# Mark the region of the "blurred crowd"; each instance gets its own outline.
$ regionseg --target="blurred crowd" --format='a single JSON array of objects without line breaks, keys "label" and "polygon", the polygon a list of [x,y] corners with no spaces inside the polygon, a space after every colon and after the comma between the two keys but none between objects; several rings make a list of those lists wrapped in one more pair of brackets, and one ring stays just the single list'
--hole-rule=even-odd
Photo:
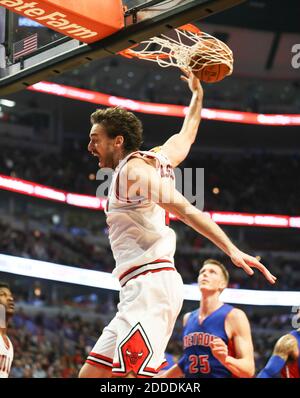
[{"label": "blurred crowd", "polygon": [[11,328],[9,334],[13,344],[15,352],[15,357],[11,373],[11,377],[16,378],[66,378],[77,377],[78,372],[84,361],[103,329],[103,325],[100,320],[96,322],[86,322],[78,316],[73,317],[69,317],[65,315],[58,315],[54,317],[50,317],[41,312],[33,317],[21,311],[14,316]]},{"label": "blurred crowd", "polygon": [[[88,354],[102,332],[104,325],[101,319],[95,321],[83,320],[80,315],[70,316],[65,314],[49,315],[42,310],[35,315],[30,315],[20,308],[13,318],[9,331],[9,335],[14,346],[15,356],[10,377],[17,378],[72,378],[77,377],[78,373]],[[264,366],[273,349],[275,342],[280,335],[289,331],[289,314],[268,315],[262,316],[254,313],[248,315],[251,323],[255,354],[256,368],[257,372]],[[182,330],[180,317],[177,322],[173,335],[167,348],[168,359],[176,362],[182,353],[181,336]]]},{"label": "blurred crowd", "polygon": [[[132,59],[128,60],[121,58],[112,57],[97,61],[86,69],[74,69],[55,78],[57,83],[123,97],[137,100],[161,103],[167,103],[185,105],[190,101],[190,93],[179,80],[180,72],[175,68],[168,68],[152,69],[151,65],[146,65],[141,68],[139,63],[134,63]],[[299,97],[300,85],[298,80],[272,79],[245,78],[233,75],[213,85],[204,83],[206,107],[261,113],[299,113]]]},{"label": "blurred crowd", "polygon": [[[46,261],[100,271],[111,272],[115,265],[107,237],[107,229],[99,230],[98,235],[88,234],[88,229],[75,231],[71,228],[56,227],[40,229],[31,229],[27,227],[18,228],[0,219],[0,253]],[[261,259],[278,278],[276,285],[272,287],[258,271],[251,278],[241,270],[232,266],[229,258],[220,251],[210,242],[189,229],[178,222],[171,223],[177,235],[177,248],[175,256],[175,263],[178,270],[181,274],[185,283],[196,283],[200,267],[204,260],[208,258],[215,258],[223,262],[230,272],[230,287],[237,288],[288,290],[297,290],[300,282],[300,272],[299,259],[286,252],[276,255],[266,247],[266,256]],[[249,247],[250,241],[246,243],[242,240],[237,246],[253,254],[257,254],[254,241]],[[274,243],[274,247],[281,248],[280,236]],[[105,219],[102,212],[98,219]]]},{"label": "blurred crowd", "polygon": [[[264,153],[253,153],[249,152],[236,155],[230,154],[208,154],[202,155],[197,159],[190,159],[190,167],[203,167],[205,171],[205,207],[209,210],[219,210],[249,212],[259,212],[271,214],[287,214],[294,215],[300,213],[300,204],[298,199],[300,194],[300,185],[297,181],[297,176],[300,169],[300,158],[299,154],[289,155],[279,155]],[[215,187],[219,188],[219,194],[214,194],[213,189]]]},{"label": "blurred crowd", "polygon": [[[282,155],[260,152],[249,152],[236,154],[204,153],[198,154],[197,159],[191,155],[183,165],[188,168],[204,168],[205,180],[204,204],[206,210],[218,210],[296,215],[300,213],[300,203],[298,199],[300,195],[300,186],[297,182],[300,168],[300,155],[295,151],[294,155]],[[0,173],[20,178],[76,193],[95,195],[99,182],[95,180],[95,174],[97,170],[97,161],[89,156],[86,150],[86,142],[73,141],[60,153],[48,154],[44,152],[26,149],[19,149],[3,148],[0,160]]]},{"label": "blurred crowd", "polygon": [[67,233],[57,230],[51,230],[47,232],[43,232],[39,230],[17,229],[0,221],[0,252],[6,254],[20,256],[26,258],[31,258],[45,261],[49,261],[66,265],[77,266],[83,268],[99,270],[109,272],[113,269],[112,255],[108,247],[97,244],[90,243],[84,236]]}]

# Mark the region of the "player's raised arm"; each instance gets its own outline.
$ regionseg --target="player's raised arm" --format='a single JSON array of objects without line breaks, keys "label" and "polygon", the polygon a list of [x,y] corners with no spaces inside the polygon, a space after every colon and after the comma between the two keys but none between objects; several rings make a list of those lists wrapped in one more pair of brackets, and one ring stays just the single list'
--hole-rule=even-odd
[{"label": "player's raised arm", "polygon": [[128,188],[128,197],[135,197],[137,194],[156,203],[170,213],[176,215],[179,219],[199,233],[206,237],[210,240],[231,258],[231,261],[238,267],[243,268],[246,273],[250,275],[254,273],[252,268],[256,268],[263,273],[266,279],[272,284],[276,282],[276,277],[271,274],[266,267],[255,258],[239,250],[231,241],[221,228],[208,216],[191,204],[172,184],[171,179],[165,178],[160,178],[154,167],[146,163],[144,160],[136,158],[131,160],[128,164],[126,172],[129,180],[134,182]]},{"label": "player's raised arm", "polygon": [[161,150],[169,159],[173,167],[175,167],[181,163],[185,159],[189,152],[191,146],[194,142],[196,137],[201,119],[201,114],[203,98],[203,90],[199,79],[191,72],[185,72],[186,76],[181,76],[182,80],[187,82],[192,93],[192,98],[182,127],[179,133],[172,136],[162,145]]}]

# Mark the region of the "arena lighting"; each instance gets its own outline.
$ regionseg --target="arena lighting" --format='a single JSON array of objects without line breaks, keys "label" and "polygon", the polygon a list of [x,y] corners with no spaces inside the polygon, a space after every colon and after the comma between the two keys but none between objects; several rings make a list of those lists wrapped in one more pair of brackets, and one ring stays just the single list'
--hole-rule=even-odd
[{"label": "arena lighting", "polygon": [[[36,197],[62,202],[71,205],[96,210],[104,210],[107,202],[106,198],[99,198],[94,196],[70,193],[27,181],[3,175],[0,174],[0,189],[4,189],[10,191]],[[204,213],[213,219],[218,224],[240,226],[271,227],[284,228],[300,228],[300,217],[292,217],[287,215],[257,214],[230,212],[222,212],[212,211]],[[177,220],[173,214],[170,214],[170,220]]]},{"label": "arena lighting", "polygon": [[[109,273],[72,267],[54,263],[0,254],[0,272],[3,272],[30,277],[45,279],[55,281],[105,289],[116,291],[120,290],[119,282],[113,275]],[[253,290],[227,288],[221,295],[221,300],[228,303],[250,305],[288,306],[295,306],[300,305],[300,292],[290,291],[275,291]],[[200,293],[196,284],[192,285],[184,285],[184,296],[185,300],[196,301],[200,300]]]},{"label": "arena lighting", "polygon": [[66,203],[77,206],[96,209],[104,209],[104,204],[105,206],[106,200],[103,204],[103,199],[86,195],[82,195],[70,193],[66,193]]},{"label": "arena lighting", "polygon": [[44,28],[44,26],[28,18],[23,17],[19,17],[18,22],[18,26],[21,27],[29,27],[40,28]]},{"label": "arena lighting", "polygon": [[5,99],[0,99],[0,105],[2,105],[8,107],[15,107],[16,103],[17,102]]},{"label": "arena lighting", "polygon": [[[129,110],[142,113],[160,115],[180,117],[185,117],[187,107],[176,105],[145,102],[114,96],[89,90],[42,81],[29,87],[28,90],[49,94],[105,106],[121,106]],[[215,109],[210,109],[202,108],[202,118],[205,119],[235,123],[277,126],[300,126],[300,114],[260,114],[254,113]]]}]

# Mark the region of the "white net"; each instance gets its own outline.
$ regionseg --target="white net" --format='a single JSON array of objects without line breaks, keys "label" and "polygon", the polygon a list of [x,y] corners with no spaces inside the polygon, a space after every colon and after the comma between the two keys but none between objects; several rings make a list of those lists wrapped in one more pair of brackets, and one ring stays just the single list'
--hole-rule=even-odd
[{"label": "white net", "polygon": [[120,54],[130,57],[136,57],[158,63],[162,67],[167,67],[172,66],[197,72],[209,66],[223,64],[227,65],[228,69],[227,75],[231,75],[233,68],[233,56],[232,52],[228,46],[220,40],[204,32],[198,31],[197,33],[183,28],[174,29],[169,35],[162,34],[140,43],[138,47],[128,49]]}]

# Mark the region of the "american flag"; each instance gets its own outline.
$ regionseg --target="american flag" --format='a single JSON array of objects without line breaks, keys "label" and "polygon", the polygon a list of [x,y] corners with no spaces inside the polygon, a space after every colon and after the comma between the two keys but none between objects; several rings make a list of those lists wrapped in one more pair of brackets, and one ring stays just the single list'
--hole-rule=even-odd
[{"label": "american flag", "polygon": [[13,44],[13,61],[36,50],[38,47],[38,36],[36,32],[35,34],[34,34],[23,39]]}]

